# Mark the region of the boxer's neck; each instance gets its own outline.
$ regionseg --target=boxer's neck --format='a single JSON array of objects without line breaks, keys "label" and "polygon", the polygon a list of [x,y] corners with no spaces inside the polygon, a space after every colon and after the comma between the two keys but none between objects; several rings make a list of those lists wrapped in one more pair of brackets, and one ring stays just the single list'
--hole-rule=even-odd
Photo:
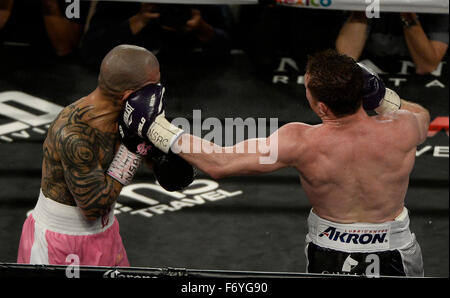
[{"label": "boxer's neck", "polygon": [[337,117],[331,114],[328,114],[322,117],[321,118],[324,125],[326,125],[334,127],[339,127],[352,125],[359,122],[367,120],[369,117],[365,111],[361,107],[356,113],[342,117]]},{"label": "boxer's neck", "polygon": [[102,130],[106,129],[110,127],[114,130],[117,125],[117,122],[120,114],[123,109],[123,102],[115,98],[110,97],[105,95],[97,88],[91,93],[87,96],[81,100],[80,104],[84,106],[90,106],[91,109],[85,120],[90,126],[98,128]]}]

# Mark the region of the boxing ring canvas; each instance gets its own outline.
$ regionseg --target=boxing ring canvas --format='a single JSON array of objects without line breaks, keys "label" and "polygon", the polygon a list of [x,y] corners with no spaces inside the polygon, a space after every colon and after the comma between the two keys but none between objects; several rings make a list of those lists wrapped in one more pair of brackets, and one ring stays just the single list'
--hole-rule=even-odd
[{"label": "boxing ring canvas", "polygon": [[[236,177],[217,180],[200,173],[192,185],[183,191],[170,193],[161,190],[150,171],[142,166],[132,184],[124,188],[116,206],[116,214],[130,262],[135,267],[175,267],[218,270],[247,270],[281,272],[305,272],[304,242],[307,231],[306,221],[310,208],[295,171],[287,169],[264,175],[248,177]],[[84,67],[77,58],[56,61],[50,58],[37,57],[25,48],[5,47],[0,56],[0,191],[0,262],[15,262],[22,225],[28,212],[34,207],[39,193],[41,176],[42,146],[48,125],[61,108],[87,94],[95,88],[97,75],[95,70]],[[215,117],[225,123],[225,119],[276,118],[278,126],[295,121],[317,124],[319,119],[313,115],[306,101],[302,67],[289,57],[276,57],[272,67],[263,72],[257,71],[250,56],[242,51],[234,51],[225,63],[202,63],[201,58],[191,60],[183,64],[161,61],[162,81],[166,87],[167,118],[183,117],[193,122],[194,109],[204,119]],[[394,63],[385,61],[369,61],[385,73],[380,75],[388,87],[395,90],[404,98],[417,102],[430,110],[432,123],[426,142],[418,147],[416,164],[412,173],[405,204],[410,211],[411,227],[421,245],[426,276],[449,277],[448,166],[449,147],[448,122],[449,98],[448,89],[448,63],[444,60],[434,74],[423,76],[415,75],[410,62],[397,59]],[[209,131],[205,130],[199,133],[203,135]]]}]

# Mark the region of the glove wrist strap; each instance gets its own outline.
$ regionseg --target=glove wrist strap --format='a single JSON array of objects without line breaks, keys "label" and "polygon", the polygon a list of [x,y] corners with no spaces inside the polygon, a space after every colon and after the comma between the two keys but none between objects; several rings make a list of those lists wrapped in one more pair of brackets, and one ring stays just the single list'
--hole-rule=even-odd
[{"label": "glove wrist strap", "polygon": [[142,156],[135,154],[127,149],[127,148],[124,144],[120,144],[119,148],[106,173],[114,179],[120,183],[125,186],[131,183],[132,180],[140,165],[142,158]]},{"label": "glove wrist strap", "polygon": [[401,100],[397,93],[394,91],[388,88],[386,88],[386,92],[384,97],[379,106],[374,111],[378,114],[383,114],[388,112],[392,112],[400,109],[401,105]]},{"label": "glove wrist strap", "polygon": [[153,145],[165,153],[169,153],[172,146],[184,132],[183,130],[172,124],[162,115],[159,115],[155,120],[150,127],[146,135]]}]

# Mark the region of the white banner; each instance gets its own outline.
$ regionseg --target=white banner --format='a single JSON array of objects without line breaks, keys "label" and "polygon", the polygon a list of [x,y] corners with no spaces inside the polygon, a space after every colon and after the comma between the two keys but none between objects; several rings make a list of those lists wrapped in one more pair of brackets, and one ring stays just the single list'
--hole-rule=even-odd
[{"label": "white banner", "polygon": [[[377,9],[381,12],[407,12],[432,13],[449,14],[449,0],[271,0],[281,5],[285,5],[302,8],[324,9],[345,10],[349,10],[364,11],[368,9]],[[243,5],[247,4],[270,3],[270,0],[185,0],[107,0],[110,1],[135,2],[170,3],[183,4],[238,4]]]},{"label": "white banner", "polygon": [[164,3],[171,4],[169,3],[178,4],[258,4],[259,0],[104,0],[105,1],[129,2],[143,2],[160,3]]},{"label": "white banner", "polygon": [[377,10],[381,12],[406,12],[429,13],[449,14],[449,0],[275,0],[279,4],[303,8],[333,9],[338,10],[357,10],[355,11]]}]

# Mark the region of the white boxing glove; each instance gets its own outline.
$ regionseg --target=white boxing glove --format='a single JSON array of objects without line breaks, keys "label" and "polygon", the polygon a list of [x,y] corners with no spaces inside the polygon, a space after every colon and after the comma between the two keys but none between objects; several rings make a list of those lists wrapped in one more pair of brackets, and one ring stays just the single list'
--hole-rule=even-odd
[{"label": "white boxing glove", "polygon": [[388,88],[386,88],[385,96],[384,97],[377,108],[375,108],[375,112],[378,114],[383,114],[389,112],[395,111],[400,109],[401,105],[401,100],[398,94],[394,91]]}]

